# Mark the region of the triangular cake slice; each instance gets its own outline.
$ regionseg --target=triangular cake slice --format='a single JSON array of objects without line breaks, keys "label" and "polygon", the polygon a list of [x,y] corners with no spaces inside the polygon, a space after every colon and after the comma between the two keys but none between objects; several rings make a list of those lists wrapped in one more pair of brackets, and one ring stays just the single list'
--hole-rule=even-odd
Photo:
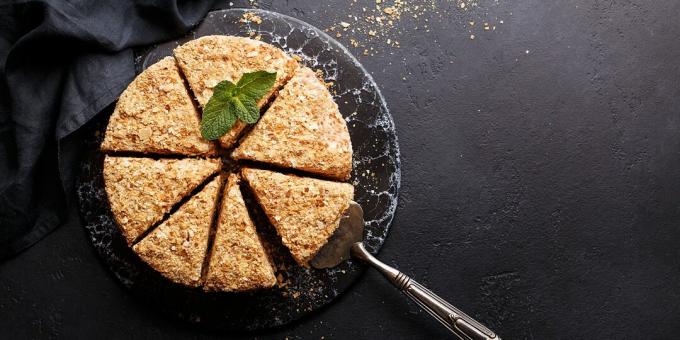
[{"label": "triangular cake slice", "polygon": [[192,197],[164,222],[138,243],[133,248],[140,258],[165,277],[174,282],[194,287],[201,285],[201,274],[203,261],[207,250],[211,224],[215,210],[220,183],[220,179],[216,177],[202,189],[199,193]]},{"label": "triangular cake slice", "polygon": [[[212,96],[213,89],[220,81],[227,80],[236,83],[241,77],[245,73],[263,70],[277,73],[276,80],[271,92],[264,97],[257,105],[261,108],[277,90],[292,76],[298,66],[297,62],[280,49],[272,45],[259,41],[243,37],[212,35],[214,36],[205,36],[191,41],[175,49],[174,55],[192,90],[199,104],[204,107]],[[233,128],[224,136],[220,138],[220,142],[225,148],[229,148],[235,143],[245,126],[242,122],[237,121]]]},{"label": "triangular cake slice", "polygon": [[259,122],[233,153],[233,157],[240,159],[248,159],[306,171],[342,180],[349,178],[352,167],[352,149],[350,137],[346,124],[339,111],[337,106],[328,90],[311,69],[303,67],[298,70],[293,78],[287,83]]},{"label": "triangular cake slice", "polygon": [[173,57],[166,57],[141,73],[127,88],[122,94],[110,119],[101,148],[105,151],[114,151],[192,155],[203,155],[212,154],[215,149],[214,143],[201,138],[199,115],[185,86]]},{"label": "triangular cake slice", "polygon": [[204,289],[210,291],[245,291],[274,286],[277,282],[271,265],[248,212],[239,187],[239,179],[237,175],[232,174],[228,180],[218,220],[215,238],[212,248],[212,253],[205,282]]},{"label": "triangular cake slice", "polygon": [[218,171],[220,166],[220,159],[160,159],[105,156],[103,172],[106,190],[113,215],[128,243],[131,243],[155,223],[159,221],[174,205],[187,195],[212,174]]},{"label": "triangular cake slice", "polygon": [[256,198],[281,238],[283,243],[290,251],[295,260],[301,265],[308,266],[308,261],[312,259],[338,227],[343,213],[348,207],[354,195],[354,187],[349,184],[283,174],[266,170],[244,168],[242,174],[254,193]]}]

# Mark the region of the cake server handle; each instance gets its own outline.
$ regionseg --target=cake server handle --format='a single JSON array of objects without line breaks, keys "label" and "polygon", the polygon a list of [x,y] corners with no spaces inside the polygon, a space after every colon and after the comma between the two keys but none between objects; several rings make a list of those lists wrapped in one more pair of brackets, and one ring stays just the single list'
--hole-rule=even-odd
[{"label": "cake server handle", "polygon": [[453,306],[420,284],[403,273],[394,268],[383,263],[370,254],[365,248],[362,242],[357,242],[352,245],[351,250],[351,255],[368,263],[380,272],[401,291],[442,324],[460,339],[465,340],[500,340],[499,336],[489,329],[477,321]]}]

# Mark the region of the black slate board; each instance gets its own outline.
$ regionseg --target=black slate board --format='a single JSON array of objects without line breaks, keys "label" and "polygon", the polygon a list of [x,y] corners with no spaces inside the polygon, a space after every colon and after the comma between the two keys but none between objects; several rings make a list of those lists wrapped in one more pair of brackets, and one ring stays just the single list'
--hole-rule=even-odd
[{"label": "black slate board", "polygon": [[[141,262],[126,244],[119,232],[109,209],[102,177],[103,153],[93,151],[84,164],[78,191],[82,217],[86,228],[97,251],[120,282],[137,296],[167,314],[208,328],[250,330],[279,326],[295,320],[327,304],[343,292],[361,275],[364,266],[350,260],[335,268],[322,270],[308,269],[297,266],[280,244],[273,229],[254,205],[254,199],[244,190],[245,197],[257,214],[256,223],[260,232],[276,249],[277,259],[285,269],[278,271],[286,284],[282,287],[250,293],[206,293],[199,289],[191,289],[170,282]],[[370,251],[376,253],[384,242],[397,204],[397,193],[400,183],[399,150],[392,120],[379,89],[371,77],[344,47],[321,31],[299,20],[275,13],[261,10],[248,10],[263,19],[261,24],[240,22],[245,10],[225,10],[210,13],[196,30],[182,39],[162,44],[141,53],[137,60],[139,72],[171,53],[173,48],[184,42],[206,35],[217,34],[244,36],[254,35],[300,57],[305,65],[323,71],[326,81],[333,83],[331,90],[348,125],[354,150],[352,181],[356,188],[355,199],[364,207],[366,223],[365,243]],[[93,129],[90,141],[92,151],[97,150],[106,126],[105,118]]]}]

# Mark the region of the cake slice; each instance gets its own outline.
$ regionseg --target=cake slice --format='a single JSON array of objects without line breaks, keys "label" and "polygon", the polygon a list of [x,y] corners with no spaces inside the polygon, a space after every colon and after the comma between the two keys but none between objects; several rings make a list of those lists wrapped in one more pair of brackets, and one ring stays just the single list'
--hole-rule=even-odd
[{"label": "cake slice", "polygon": [[[180,46],[174,50],[174,55],[192,90],[199,104],[204,108],[212,95],[213,89],[220,81],[227,80],[236,83],[244,73],[262,70],[270,72],[276,72],[276,81],[271,91],[258,102],[258,106],[262,107],[277,90],[292,76],[298,66],[297,62],[280,49],[272,45],[260,41],[241,37],[215,35],[198,38]],[[234,144],[245,127],[244,123],[238,121],[225,136],[220,138],[220,142],[226,149]]]},{"label": "cake slice", "polygon": [[312,259],[338,227],[343,213],[348,207],[354,195],[354,187],[349,184],[283,174],[266,170],[243,168],[242,175],[252,189],[257,200],[282,239],[282,243],[287,247],[294,258],[301,265],[308,266],[308,261]]},{"label": "cake slice", "polygon": [[277,283],[273,270],[266,253],[256,232],[255,226],[251,220],[239,187],[239,179],[237,175],[232,174],[228,180],[218,220],[215,238],[212,249],[212,253],[208,268],[204,289],[210,291],[244,291],[272,287]]},{"label": "cake slice", "polygon": [[113,215],[129,245],[151,226],[160,220],[171,208],[175,204],[187,195],[208,177],[219,170],[220,164],[220,159],[162,159],[119,157],[105,156],[103,171],[106,190]]},{"label": "cake slice", "polygon": [[192,197],[165,221],[134,246],[133,250],[138,254],[140,258],[165,277],[174,282],[189,286],[195,287],[200,285],[203,260],[207,251],[211,223],[215,210],[219,187],[219,180],[217,176],[203,188],[199,193]]},{"label": "cake slice", "polygon": [[176,65],[175,60],[171,57],[166,57],[141,73],[128,87],[122,94],[109,121],[101,148],[105,151],[117,151],[168,154],[197,155],[205,155],[214,153],[215,145],[201,137],[199,115],[194,106]]},{"label": "cake slice", "polygon": [[350,137],[346,124],[339,111],[337,106],[328,90],[311,69],[302,66],[284,87],[255,127],[233,153],[233,158],[253,160],[306,171],[341,180],[349,178],[352,168],[352,149]]}]

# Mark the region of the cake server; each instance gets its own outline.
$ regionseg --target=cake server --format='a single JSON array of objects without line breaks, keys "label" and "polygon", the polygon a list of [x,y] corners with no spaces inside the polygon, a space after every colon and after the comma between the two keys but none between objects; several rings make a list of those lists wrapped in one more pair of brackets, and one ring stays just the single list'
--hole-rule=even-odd
[{"label": "cake server", "polygon": [[366,262],[383,274],[391,283],[460,339],[465,340],[500,340],[499,336],[482,324],[453,306],[437,295],[403,273],[394,268],[383,263],[373,256],[366,250],[362,241],[364,228],[363,210],[360,205],[352,201],[340,220],[340,225],[328,242],[310,262],[312,266],[319,269],[334,267],[351,257],[357,258]]}]

